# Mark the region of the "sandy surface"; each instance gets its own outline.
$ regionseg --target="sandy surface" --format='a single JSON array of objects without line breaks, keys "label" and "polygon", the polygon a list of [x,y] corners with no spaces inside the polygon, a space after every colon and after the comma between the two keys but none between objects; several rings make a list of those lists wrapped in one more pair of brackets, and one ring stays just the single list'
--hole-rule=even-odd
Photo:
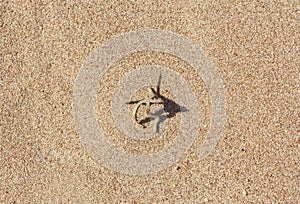
[{"label": "sandy surface", "polygon": [[[299,73],[299,2],[291,0],[287,1],[252,1],[240,3],[229,1],[155,1],[151,2],[139,1],[102,1],[96,4],[89,1],[63,2],[59,3],[6,1],[1,2],[1,24],[0,117],[0,202],[7,203],[179,203],[296,203],[299,198]],[[72,99],[73,83],[83,64],[93,51],[113,36],[128,32],[149,29],[157,29],[166,30],[183,35],[203,49],[217,68],[226,90],[227,118],[223,136],[212,154],[204,160],[200,160],[196,155],[207,130],[210,110],[209,94],[206,86],[189,65],[173,56],[163,53],[152,52],[135,54],[125,57],[108,70],[99,82],[98,103],[96,109],[100,127],[105,133],[107,140],[115,146],[131,153],[144,154],[158,151],[174,139],[178,118],[174,118],[166,124],[170,128],[164,132],[164,140],[155,138],[149,142],[134,141],[125,137],[116,127],[107,108],[112,92],[120,78],[131,69],[140,64],[162,64],[179,72],[195,92],[202,115],[199,136],[187,154],[176,164],[159,173],[143,176],[132,176],[114,172],[97,163],[81,143],[72,112]]]}]

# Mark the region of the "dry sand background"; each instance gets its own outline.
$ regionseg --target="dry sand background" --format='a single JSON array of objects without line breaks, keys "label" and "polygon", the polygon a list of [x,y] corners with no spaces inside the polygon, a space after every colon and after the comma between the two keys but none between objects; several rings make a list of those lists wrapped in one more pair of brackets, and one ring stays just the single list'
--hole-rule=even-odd
[{"label": "dry sand background", "polygon": [[[0,202],[7,203],[111,203],[115,202],[138,203],[201,203],[207,201],[213,203],[296,203],[299,198],[299,104],[299,9],[299,1],[215,1],[103,1],[96,3],[89,1],[63,1],[59,3],[36,1],[1,1],[1,44],[0,101],[1,109],[0,120],[1,124],[0,159]],[[213,154],[201,162],[193,153],[198,146],[197,142],[180,162],[160,173],[147,176],[129,176],[111,171],[94,161],[82,146],[76,132],[72,110],[72,91],[73,83],[86,58],[103,42],[115,35],[126,32],[147,29],[157,29],[168,30],[185,36],[203,49],[217,67],[226,89],[227,107],[227,120],[224,137],[220,141]],[[155,61],[157,53],[142,53]],[[121,139],[107,138],[122,147]],[[112,70],[111,75],[107,74],[107,80],[114,75]],[[206,95],[205,85],[200,88]],[[105,82],[100,82],[99,87],[104,86]],[[169,59],[166,55],[162,61]]]}]

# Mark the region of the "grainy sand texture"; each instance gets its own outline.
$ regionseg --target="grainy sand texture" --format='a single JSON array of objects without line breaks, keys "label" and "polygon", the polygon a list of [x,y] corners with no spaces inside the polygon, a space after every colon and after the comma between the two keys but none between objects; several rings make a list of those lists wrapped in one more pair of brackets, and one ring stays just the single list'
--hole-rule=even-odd
[{"label": "grainy sand texture", "polygon": [[[300,200],[299,174],[300,144],[299,125],[299,89],[300,76],[299,35],[300,5],[298,1],[228,1],[168,1],[103,1],[0,1],[1,48],[0,96],[0,203],[7,203],[296,203]],[[133,113],[136,104],[125,104],[129,101],[141,99],[151,94],[147,88],[155,88],[161,73],[161,94],[169,99],[168,103],[173,104],[168,112],[162,112],[160,117],[166,117],[157,134],[151,120],[145,123],[145,128],[136,122]],[[137,38],[122,38],[129,41],[128,46],[120,47],[124,41],[116,44],[116,50],[108,42],[118,42],[118,36],[125,36],[129,33],[150,33],[152,37],[141,35]],[[138,111],[137,119],[142,120],[148,110],[143,104]],[[164,104],[153,104],[150,113],[164,109]],[[170,37],[162,38],[156,33],[170,33]],[[165,115],[177,112],[169,117]]]}]

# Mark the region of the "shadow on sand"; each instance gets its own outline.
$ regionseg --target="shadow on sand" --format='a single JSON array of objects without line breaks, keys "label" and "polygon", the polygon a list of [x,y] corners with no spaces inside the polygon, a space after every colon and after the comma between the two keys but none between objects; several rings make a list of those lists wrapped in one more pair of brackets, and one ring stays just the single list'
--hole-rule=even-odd
[{"label": "shadow on sand", "polygon": [[[183,112],[187,112],[188,110],[186,107],[182,106],[181,106],[174,101],[160,94],[160,90],[161,78],[162,78],[161,74],[160,74],[156,89],[151,88],[154,94],[154,98],[158,98],[162,99],[164,108],[148,115],[150,116],[148,117],[147,117],[139,122],[139,124],[143,125],[143,127],[146,128],[144,125],[146,123],[151,121],[156,120],[156,131],[158,134],[159,130],[159,127],[160,123],[164,122],[167,118],[171,118],[176,116],[177,113]],[[165,111],[166,115],[162,113],[164,113]]]}]

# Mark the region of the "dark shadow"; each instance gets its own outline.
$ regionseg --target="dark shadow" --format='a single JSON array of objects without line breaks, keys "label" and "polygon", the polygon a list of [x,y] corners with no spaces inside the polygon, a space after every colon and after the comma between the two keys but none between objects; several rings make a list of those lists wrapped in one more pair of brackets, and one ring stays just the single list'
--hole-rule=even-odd
[{"label": "dark shadow", "polygon": [[161,75],[162,74],[160,74],[158,82],[156,89],[151,88],[153,92],[156,95],[153,97],[162,99],[164,108],[162,109],[168,114],[166,115],[162,115],[164,111],[160,111],[160,110],[156,112],[151,116],[146,118],[141,121],[139,123],[145,127],[143,124],[144,124],[151,121],[155,119],[154,116],[159,117],[159,121],[158,121],[156,129],[158,133],[159,125],[159,124],[169,118],[175,117],[177,113],[183,112],[187,112],[188,110],[186,107],[182,106],[181,106],[174,101],[160,94]]},{"label": "dark shadow", "polygon": [[163,96],[161,96],[159,97],[163,100],[164,110],[167,114],[167,118],[171,118],[175,116],[176,116],[177,113],[182,112],[186,112],[189,110],[186,107],[182,106],[181,106],[172,100],[167,98]]},{"label": "dark shadow", "polygon": [[[162,103],[164,107],[163,108],[164,112],[167,113],[168,114],[163,117],[165,117],[164,120],[159,120],[159,124],[160,123],[169,118],[175,117],[177,113],[184,112],[188,112],[188,110],[186,107],[182,106],[181,106],[174,101],[165,97],[161,95],[159,96],[163,101],[163,103]],[[155,119],[152,117],[147,117],[139,122],[141,123],[139,124],[143,125],[146,123],[151,121]],[[162,112],[159,114],[160,111],[158,111],[153,114],[154,115],[159,116],[163,116],[162,114],[163,112]]]},{"label": "dark shadow", "polygon": [[138,123],[144,127],[142,128],[146,128],[147,127],[143,124],[150,122],[154,120],[154,118],[150,117],[146,117],[146,118],[141,120],[141,121]]}]

